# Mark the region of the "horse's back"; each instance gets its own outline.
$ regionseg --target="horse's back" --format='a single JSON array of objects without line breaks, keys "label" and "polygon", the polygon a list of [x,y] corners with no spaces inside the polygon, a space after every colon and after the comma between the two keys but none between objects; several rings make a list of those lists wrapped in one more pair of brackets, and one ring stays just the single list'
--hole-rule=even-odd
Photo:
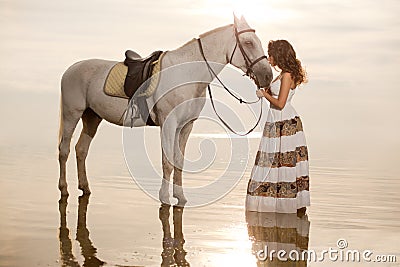
[{"label": "horse's back", "polygon": [[62,84],[65,83],[75,81],[75,82],[80,81],[93,81],[94,78],[99,78],[103,77],[106,78],[106,75],[115,64],[119,62],[114,61],[99,59],[86,59],[88,60],[83,60],[75,63],[68,68],[64,73],[62,77]]}]

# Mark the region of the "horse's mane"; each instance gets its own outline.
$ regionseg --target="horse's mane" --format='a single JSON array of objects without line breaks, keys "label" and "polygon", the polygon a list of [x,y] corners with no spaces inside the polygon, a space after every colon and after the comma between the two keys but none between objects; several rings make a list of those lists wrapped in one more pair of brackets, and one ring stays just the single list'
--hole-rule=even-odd
[{"label": "horse's mane", "polygon": [[233,25],[234,24],[230,24],[228,25],[219,27],[204,33],[199,35],[200,38],[206,37],[208,35],[219,31],[224,30],[229,27],[232,27]]},{"label": "horse's mane", "polygon": [[[229,24],[229,25],[219,27],[212,30],[211,30],[199,35],[200,38],[203,38],[213,33],[223,30],[225,30],[225,29],[233,26],[233,24]],[[196,41],[196,38],[194,38],[192,39],[181,46],[182,47],[194,41]]]}]

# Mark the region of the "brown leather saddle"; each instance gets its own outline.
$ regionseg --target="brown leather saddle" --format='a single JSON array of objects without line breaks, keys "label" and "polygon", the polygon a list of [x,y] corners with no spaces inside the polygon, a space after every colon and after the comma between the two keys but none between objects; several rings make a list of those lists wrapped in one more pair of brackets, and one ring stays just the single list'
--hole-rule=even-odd
[{"label": "brown leather saddle", "polygon": [[[128,71],[125,79],[124,86],[124,91],[126,95],[130,98],[134,95],[141,85],[152,75],[152,71],[154,66],[153,62],[155,62],[159,58],[163,51],[155,51],[150,55],[142,59],[136,52],[129,50],[125,51],[125,57],[124,64],[128,67]],[[146,88],[143,88],[143,92]]]},{"label": "brown leather saddle", "polygon": [[[149,83],[142,85],[145,82],[151,77],[154,66],[153,62],[157,61],[162,53],[162,51],[156,51],[147,57],[141,59],[140,55],[133,51],[127,50],[125,53],[125,57],[124,64],[128,67],[128,71],[124,83],[124,91],[127,96],[131,99],[139,88],[143,92],[148,88]],[[159,126],[151,118],[145,96],[140,96],[132,99],[137,105],[139,109],[140,115],[147,125],[152,126]]]}]

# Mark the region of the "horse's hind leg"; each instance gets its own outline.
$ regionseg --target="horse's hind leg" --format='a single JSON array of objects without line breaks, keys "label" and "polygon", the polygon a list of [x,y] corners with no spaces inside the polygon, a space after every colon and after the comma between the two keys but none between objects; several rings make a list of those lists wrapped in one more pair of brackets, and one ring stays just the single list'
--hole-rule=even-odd
[{"label": "horse's hind leg", "polygon": [[75,110],[77,111],[65,110],[63,107],[63,103],[61,103],[61,120],[60,131],[59,154],[59,158],[60,172],[59,183],[58,187],[62,195],[68,195],[66,176],[66,164],[70,151],[70,144],[72,136],[78,122],[82,115],[83,111]]},{"label": "horse's hind leg", "polygon": [[83,191],[84,194],[91,194],[87,178],[85,162],[91,142],[97,131],[98,126],[103,119],[97,115],[92,109],[88,108],[84,112],[82,116],[83,128],[79,139],[75,147],[76,152],[78,175],[78,188]]}]

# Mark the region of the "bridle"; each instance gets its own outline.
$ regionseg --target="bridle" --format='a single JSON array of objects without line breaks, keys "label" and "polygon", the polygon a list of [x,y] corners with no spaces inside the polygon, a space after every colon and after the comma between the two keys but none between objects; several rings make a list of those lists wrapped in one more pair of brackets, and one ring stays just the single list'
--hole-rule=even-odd
[{"label": "bridle", "polygon": [[267,59],[267,56],[264,55],[258,58],[252,62],[251,60],[245,51],[239,39],[239,35],[243,33],[250,32],[256,33],[255,32],[255,30],[250,28],[251,29],[247,29],[239,31],[238,32],[236,25],[234,27],[236,43],[233,51],[230,58],[229,63],[232,64],[232,60],[235,52],[238,46],[244,59],[246,67],[246,71],[245,75],[249,76],[252,80],[254,80],[258,88],[260,88],[259,83],[255,74],[254,73],[253,69],[254,65],[264,59]]},{"label": "bridle", "polygon": [[[256,123],[250,130],[243,134],[237,132],[230,127],[221,117],[216,110],[214,102],[212,96],[210,84],[208,84],[208,90],[210,97],[212,106],[217,116],[226,127],[232,132],[237,135],[244,136],[250,133],[256,128],[260,121],[262,116],[262,103],[261,98],[255,101],[246,101],[241,98],[237,96],[229,90],[219,78],[210,65],[205,56],[200,38],[197,38],[201,54],[206,64],[211,75],[215,77],[227,92],[241,103],[250,104],[258,103],[256,102],[260,101],[260,114]],[[267,59],[268,58],[264,55],[258,58],[252,62],[251,60],[245,51],[239,39],[239,35],[246,32],[255,32],[255,30],[250,28],[244,30],[238,31],[236,25],[234,25],[236,43],[231,55],[230,59],[228,63],[232,64],[232,59],[238,46],[244,59],[246,67],[246,73],[243,75],[250,76],[248,77],[254,81],[259,89],[260,86],[256,76],[252,68],[259,62],[263,59]]]}]

